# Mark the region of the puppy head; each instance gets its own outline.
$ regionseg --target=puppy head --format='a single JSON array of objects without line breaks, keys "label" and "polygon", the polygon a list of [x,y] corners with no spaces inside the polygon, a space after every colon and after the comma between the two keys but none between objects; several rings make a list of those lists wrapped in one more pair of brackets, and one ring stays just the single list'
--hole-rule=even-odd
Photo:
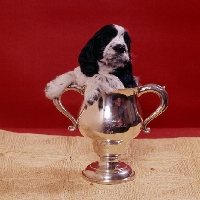
[{"label": "puppy head", "polygon": [[123,27],[116,25],[111,24],[103,27],[98,31],[95,34],[87,43],[83,49],[82,49],[78,59],[82,73],[90,77],[98,73],[99,69],[99,67],[110,73],[114,72],[115,70],[119,68],[123,68],[126,64],[130,62],[130,43],[131,41],[129,36],[127,32]]}]

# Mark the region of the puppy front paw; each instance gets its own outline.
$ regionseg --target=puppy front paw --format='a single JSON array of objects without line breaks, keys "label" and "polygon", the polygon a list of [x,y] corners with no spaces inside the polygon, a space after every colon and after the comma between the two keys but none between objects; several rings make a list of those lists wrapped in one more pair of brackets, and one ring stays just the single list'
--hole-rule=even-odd
[{"label": "puppy front paw", "polygon": [[86,89],[84,95],[84,100],[86,104],[86,105],[90,106],[94,104],[95,101],[97,101],[101,93],[101,89],[97,87],[95,88],[90,87],[86,87]]},{"label": "puppy front paw", "polygon": [[65,88],[66,87],[63,87],[62,83],[59,84],[58,85],[54,79],[53,81],[49,82],[46,87],[45,90],[45,94],[47,98],[52,99],[57,98],[61,95]]},{"label": "puppy front paw", "polygon": [[102,92],[108,93],[111,92],[115,91],[119,89],[124,89],[124,85],[122,83],[116,76],[110,75],[105,76],[105,75],[96,74],[87,81],[86,88],[84,95],[84,99],[86,104],[89,105],[93,105],[95,101],[97,101]]},{"label": "puppy front paw", "polygon": [[66,73],[64,74],[63,74],[59,76],[55,79],[49,82],[46,87],[45,89],[45,93],[46,97],[50,99],[59,98],[62,93],[64,92],[65,88],[72,84],[73,82],[72,75],[68,74],[70,73]]},{"label": "puppy front paw", "polygon": [[112,75],[108,75],[107,77],[104,77],[105,81],[103,83],[101,87],[102,87],[102,91],[107,92],[105,93],[113,92],[119,89],[124,89],[124,85],[123,84],[117,77]]}]

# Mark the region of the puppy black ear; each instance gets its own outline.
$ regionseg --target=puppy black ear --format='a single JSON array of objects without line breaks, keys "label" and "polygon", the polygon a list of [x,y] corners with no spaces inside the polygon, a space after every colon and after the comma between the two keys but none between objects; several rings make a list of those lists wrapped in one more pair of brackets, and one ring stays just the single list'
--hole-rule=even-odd
[{"label": "puppy black ear", "polygon": [[93,75],[98,73],[99,68],[95,54],[94,40],[92,37],[87,43],[83,49],[82,49],[78,58],[79,64],[80,64],[81,72],[87,76],[92,77]]},{"label": "puppy black ear", "polygon": [[124,39],[126,44],[128,48],[129,53],[130,51],[131,39],[127,31],[125,31],[124,35]]}]

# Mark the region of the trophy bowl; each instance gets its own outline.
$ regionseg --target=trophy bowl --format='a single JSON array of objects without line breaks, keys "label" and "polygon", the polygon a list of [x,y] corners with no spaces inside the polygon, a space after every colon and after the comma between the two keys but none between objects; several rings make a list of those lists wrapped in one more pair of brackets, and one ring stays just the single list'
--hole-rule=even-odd
[{"label": "trophy bowl", "polygon": [[[152,120],[165,111],[168,105],[168,95],[164,87],[154,84],[149,84],[133,88],[121,89],[111,93],[102,93],[96,102],[91,106],[87,106],[83,103],[81,106],[77,119],[63,106],[61,99],[62,95],[60,97],[53,100],[55,107],[72,121],[73,125],[67,128],[72,131],[78,128],[83,136],[88,137],[92,139],[94,152],[100,157],[99,161],[93,162],[85,168],[82,172],[83,177],[89,181],[102,184],[115,184],[133,180],[135,176],[135,171],[132,170],[130,166],[125,163],[120,161],[120,155],[122,155],[126,149],[129,143],[133,138],[137,137],[141,130],[145,132],[150,132],[150,128],[147,128],[147,124]],[[141,110],[138,101],[138,97],[147,92],[152,92],[157,94],[160,98],[160,105],[150,116],[143,120]],[[83,95],[85,88],[77,85],[72,85],[67,87],[64,93],[70,90],[73,90]]]}]

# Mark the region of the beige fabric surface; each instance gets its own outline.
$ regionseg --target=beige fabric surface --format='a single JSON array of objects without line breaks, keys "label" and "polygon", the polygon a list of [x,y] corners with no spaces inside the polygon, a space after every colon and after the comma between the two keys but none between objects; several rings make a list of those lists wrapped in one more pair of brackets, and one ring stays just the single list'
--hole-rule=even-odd
[{"label": "beige fabric surface", "polygon": [[133,139],[121,159],[132,167],[136,173],[136,179],[126,183],[115,185],[106,185],[92,184],[82,178],[81,173],[84,168],[92,162],[98,160],[98,156],[93,152],[91,140],[83,137],[52,136],[31,134],[21,134],[0,130],[0,200],[97,200],[174,200],[200,200],[200,138],[151,139]]}]

